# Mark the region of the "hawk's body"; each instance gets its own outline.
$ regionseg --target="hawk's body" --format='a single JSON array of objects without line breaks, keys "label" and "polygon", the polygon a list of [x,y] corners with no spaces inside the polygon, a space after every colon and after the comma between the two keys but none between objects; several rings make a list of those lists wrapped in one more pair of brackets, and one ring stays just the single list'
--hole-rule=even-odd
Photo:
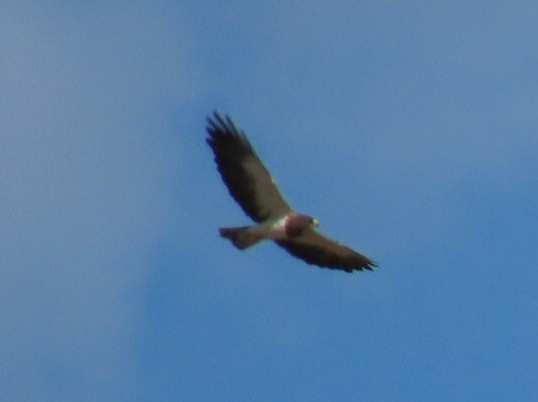
[{"label": "hawk's body", "polygon": [[316,219],[309,216],[296,213],[283,197],[271,176],[257,155],[243,132],[236,127],[228,116],[224,117],[215,112],[212,118],[208,118],[208,143],[213,151],[218,169],[230,193],[248,216],[258,223],[258,225],[219,229],[221,236],[229,238],[237,248],[244,249],[264,239],[272,240],[292,254],[308,263],[328,268],[344,270],[348,272],[365,269],[372,270],[376,265],[372,260],[339,243],[322,236],[313,228],[320,224]]}]

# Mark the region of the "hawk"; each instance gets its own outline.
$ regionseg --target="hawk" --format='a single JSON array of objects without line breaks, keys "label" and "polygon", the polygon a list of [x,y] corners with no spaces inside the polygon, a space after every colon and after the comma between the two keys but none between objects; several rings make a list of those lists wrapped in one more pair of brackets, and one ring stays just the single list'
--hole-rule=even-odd
[{"label": "hawk", "polygon": [[208,124],[207,128],[208,136],[206,140],[212,150],[218,170],[231,195],[245,212],[257,224],[249,226],[219,228],[220,236],[229,239],[237,249],[243,250],[265,239],[272,240],[291,254],[311,264],[326,268],[342,270],[350,273],[356,270],[372,270],[376,265],[372,260],[348,247],[322,235],[315,230],[320,222],[313,217],[298,213],[292,209],[281,193],[272,177],[256,153],[243,131],[237,128],[228,115],[223,116],[216,112],[207,118]]}]

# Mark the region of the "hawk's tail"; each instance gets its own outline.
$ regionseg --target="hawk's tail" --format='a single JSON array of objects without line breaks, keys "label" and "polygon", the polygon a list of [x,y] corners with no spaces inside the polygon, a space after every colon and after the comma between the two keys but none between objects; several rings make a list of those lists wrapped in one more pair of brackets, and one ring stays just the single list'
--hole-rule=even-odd
[{"label": "hawk's tail", "polygon": [[234,246],[242,250],[247,248],[255,244],[264,238],[252,230],[252,226],[244,226],[242,227],[220,228],[219,232],[222,237],[230,239]]}]

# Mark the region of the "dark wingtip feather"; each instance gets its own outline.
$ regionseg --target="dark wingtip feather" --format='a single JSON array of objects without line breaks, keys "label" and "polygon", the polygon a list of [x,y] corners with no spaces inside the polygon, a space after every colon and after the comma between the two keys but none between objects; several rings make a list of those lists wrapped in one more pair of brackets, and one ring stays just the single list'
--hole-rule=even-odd
[{"label": "dark wingtip feather", "polygon": [[220,113],[218,110],[214,110],[212,115],[207,116],[207,131],[210,136],[214,138],[219,135],[234,135],[240,137],[244,137],[244,135],[233,122],[229,115]]},{"label": "dark wingtip feather", "polygon": [[250,143],[242,130],[237,127],[229,115],[220,113],[218,110],[214,110],[212,115],[207,116],[207,129],[208,136],[206,140],[209,145],[215,150],[215,146],[219,146],[226,143],[230,144],[234,143],[251,153],[255,153]]},{"label": "dark wingtip feather", "polygon": [[214,111],[213,117],[218,123],[220,127],[225,129],[228,128],[224,117],[218,112],[216,111]]},{"label": "dark wingtip feather", "polygon": [[213,115],[209,115],[206,119],[207,123],[207,130],[210,135],[213,135],[216,131],[220,129],[222,130],[222,124],[219,125],[219,124],[221,120],[219,112],[216,110],[214,110]]},{"label": "dark wingtip feather", "polygon": [[375,262],[369,259],[365,266],[361,267],[361,269],[365,269],[371,271],[375,271],[378,266],[379,265]]}]

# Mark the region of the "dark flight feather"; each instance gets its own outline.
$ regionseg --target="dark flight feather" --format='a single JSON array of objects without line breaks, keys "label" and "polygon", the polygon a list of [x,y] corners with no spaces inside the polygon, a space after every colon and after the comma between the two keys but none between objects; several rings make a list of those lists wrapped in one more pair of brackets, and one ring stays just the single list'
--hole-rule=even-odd
[{"label": "dark flight feather", "polygon": [[308,230],[300,236],[283,240],[277,240],[276,243],[285,249],[291,254],[311,264],[327,268],[344,270],[348,272],[355,270],[371,270],[378,265],[367,257],[355,251],[348,247],[328,238],[313,230]]},{"label": "dark flight feather", "polygon": [[228,116],[223,117],[215,111],[213,116],[208,118],[208,124],[207,131],[209,135],[207,142],[212,148],[219,172],[230,193],[248,216],[258,223],[268,219],[281,217],[292,210],[281,194],[270,174],[262,163],[243,132],[236,127]]}]

